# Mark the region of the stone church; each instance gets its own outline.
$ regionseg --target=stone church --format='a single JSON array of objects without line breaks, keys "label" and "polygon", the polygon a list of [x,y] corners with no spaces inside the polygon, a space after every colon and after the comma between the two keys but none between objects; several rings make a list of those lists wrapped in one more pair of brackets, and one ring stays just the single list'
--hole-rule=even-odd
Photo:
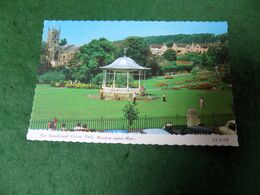
[{"label": "stone church", "polygon": [[47,51],[47,55],[46,57],[49,64],[53,67],[55,67],[65,65],[69,65],[69,63],[79,49],[80,48],[74,45],[67,45],[67,44],[63,46],[60,45],[60,29],[53,27],[52,27],[48,29],[48,35],[46,47]]}]

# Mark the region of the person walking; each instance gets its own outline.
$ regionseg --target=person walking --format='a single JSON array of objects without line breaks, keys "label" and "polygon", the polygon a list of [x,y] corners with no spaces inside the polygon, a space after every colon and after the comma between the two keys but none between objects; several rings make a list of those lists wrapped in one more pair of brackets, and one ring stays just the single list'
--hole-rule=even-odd
[{"label": "person walking", "polygon": [[205,103],[204,98],[202,96],[200,99],[200,109],[204,109]]},{"label": "person walking", "polygon": [[166,96],[167,95],[163,94],[163,102],[166,102]]},{"label": "person walking", "polygon": [[135,91],[133,94],[133,104],[136,104],[136,96],[137,96]]}]

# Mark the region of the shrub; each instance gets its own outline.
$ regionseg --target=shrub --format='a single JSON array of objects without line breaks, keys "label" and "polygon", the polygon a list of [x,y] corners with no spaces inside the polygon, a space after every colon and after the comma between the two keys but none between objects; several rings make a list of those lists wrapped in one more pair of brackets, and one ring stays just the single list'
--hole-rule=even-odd
[{"label": "shrub", "polygon": [[167,79],[172,79],[175,78],[171,75],[165,75],[164,78]]},{"label": "shrub", "polygon": [[159,87],[168,86],[168,84],[166,83],[157,83],[155,84],[154,85],[154,86]]},{"label": "shrub", "polygon": [[63,72],[61,71],[48,71],[50,72],[46,72],[45,74],[38,76],[38,83],[45,84],[51,84],[51,82],[56,82],[63,81],[65,80],[65,76]]},{"label": "shrub", "polygon": [[67,83],[65,86],[65,87],[70,88],[86,89],[96,89],[100,88],[100,85],[96,85],[91,83],[86,84],[84,83],[77,83],[73,84],[71,83]]},{"label": "shrub", "polygon": [[190,86],[189,89],[195,89],[208,90],[213,88],[213,86],[208,83],[201,83],[199,84]]},{"label": "shrub", "polygon": [[57,81],[59,82],[52,81],[50,84],[51,86],[56,87],[65,87],[65,86],[67,82],[65,81]]}]

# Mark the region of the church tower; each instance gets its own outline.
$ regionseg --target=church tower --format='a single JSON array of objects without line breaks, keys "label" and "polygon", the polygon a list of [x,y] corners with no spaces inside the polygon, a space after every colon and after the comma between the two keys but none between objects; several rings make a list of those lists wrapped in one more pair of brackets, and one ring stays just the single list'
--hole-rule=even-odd
[{"label": "church tower", "polygon": [[58,59],[59,46],[60,36],[60,29],[53,27],[52,27],[48,29],[48,33],[47,44],[48,52],[49,62],[50,62],[52,66],[56,66],[56,63],[55,63]]}]

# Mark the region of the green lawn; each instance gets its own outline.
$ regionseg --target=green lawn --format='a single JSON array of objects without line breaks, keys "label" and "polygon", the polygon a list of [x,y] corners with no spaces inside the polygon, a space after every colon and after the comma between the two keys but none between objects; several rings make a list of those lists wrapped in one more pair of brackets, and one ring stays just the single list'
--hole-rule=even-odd
[{"label": "green lawn", "polygon": [[[37,85],[36,90],[32,115],[32,119],[49,119],[54,117],[61,118],[95,118],[103,116],[104,117],[123,117],[122,109],[126,102],[121,100],[120,101],[91,99],[87,96],[90,94],[98,94],[99,90],[91,89],[81,89],[61,88],[57,88],[46,85]],[[137,106],[140,112],[140,116],[165,116],[167,115],[186,114],[188,108],[194,108],[199,110],[199,100],[202,95],[205,100],[205,108],[203,112],[205,114],[213,112],[217,114],[227,114],[231,113],[232,93],[231,89],[226,89],[223,91],[219,89],[209,91],[207,90],[191,90],[187,89],[175,90],[163,90],[159,87],[155,87],[154,84],[160,82],[166,82],[170,83],[179,82],[191,77],[189,74],[177,76],[172,79],[165,79],[162,77],[158,77],[146,80],[143,84],[146,88],[148,93],[157,95],[159,99],[148,101],[137,101]],[[167,102],[162,102],[162,96],[164,92],[166,95]]]}]

